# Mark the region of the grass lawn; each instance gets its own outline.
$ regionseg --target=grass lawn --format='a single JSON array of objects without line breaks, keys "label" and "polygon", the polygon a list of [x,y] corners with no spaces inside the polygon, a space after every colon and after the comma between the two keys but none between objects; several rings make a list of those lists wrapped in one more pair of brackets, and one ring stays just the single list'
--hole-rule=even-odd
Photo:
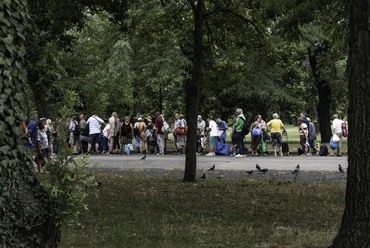
[{"label": "grass lawn", "polygon": [[62,228],[62,239],[60,247],[66,248],[75,247],[157,247],[161,248],[178,247],[273,247],[277,248],[288,247],[327,247],[337,232],[344,204],[345,184],[314,184],[290,183],[282,181],[256,181],[245,179],[209,179],[192,183],[183,183],[178,179],[107,174],[100,174],[96,176],[103,186],[92,189],[96,196],[91,195],[88,200],[89,211],[83,212],[77,220],[78,224],[65,224]]}]

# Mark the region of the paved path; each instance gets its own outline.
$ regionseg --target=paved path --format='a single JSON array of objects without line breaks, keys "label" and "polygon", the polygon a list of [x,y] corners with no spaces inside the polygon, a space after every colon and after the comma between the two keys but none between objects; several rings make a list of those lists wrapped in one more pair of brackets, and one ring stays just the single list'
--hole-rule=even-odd
[{"label": "paved path", "polygon": [[[222,170],[254,170],[257,162],[262,168],[267,168],[270,170],[285,171],[293,170],[298,163],[301,167],[301,171],[321,171],[334,172],[338,171],[338,163],[346,170],[348,164],[347,161],[347,156],[337,157],[322,157],[318,156],[302,157],[292,155],[283,157],[265,156],[254,157],[250,156],[243,158],[236,158],[229,156],[217,156],[213,157],[197,156],[197,170],[206,170],[215,164],[217,169]],[[100,168],[109,169],[120,169],[124,170],[129,169],[150,169],[183,170],[185,165],[185,155],[170,155],[162,156],[150,155],[144,160],[140,160],[141,156],[137,155],[94,155],[90,156],[90,166],[98,164]]]}]

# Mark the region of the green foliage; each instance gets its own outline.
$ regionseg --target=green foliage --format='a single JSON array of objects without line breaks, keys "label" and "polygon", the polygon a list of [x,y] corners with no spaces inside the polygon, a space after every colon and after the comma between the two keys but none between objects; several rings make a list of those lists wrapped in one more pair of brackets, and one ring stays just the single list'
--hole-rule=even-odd
[{"label": "green foliage", "polygon": [[[45,189],[50,197],[47,201],[47,203],[51,208],[55,210],[54,214],[50,217],[57,226],[64,224],[66,217],[72,215],[76,218],[80,213],[81,210],[87,210],[88,208],[85,200],[88,195],[87,189],[96,183],[95,178],[89,174],[88,164],[89,165],[88,157],[84,155],[80,158],[72,158],[72,149],[66,149],[62,147],[59,154],[47,165],[46,169],[50,174],[43,179],[41,184]],[[70,221],[74,222],[75,218]]]}]

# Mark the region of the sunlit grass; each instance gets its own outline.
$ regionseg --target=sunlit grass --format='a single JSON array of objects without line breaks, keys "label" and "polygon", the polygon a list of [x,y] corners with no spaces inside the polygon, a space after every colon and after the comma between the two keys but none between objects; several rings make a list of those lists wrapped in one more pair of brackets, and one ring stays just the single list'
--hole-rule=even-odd
[{"label": "sunlit grass", "polygon": [[182,183],[179,179],[157,178],[105,174],[97,177],[102,182],[102,186],[94,189],[99,197],[89,197],[89,211],[82,214],[78,220],[79,225],[67,225],[63,227],[61,247],[328,247],[337,230],[344,204],[344,184],[295,184],[279,181],[260,182],[244,179],[206,180],[195,183]]}]

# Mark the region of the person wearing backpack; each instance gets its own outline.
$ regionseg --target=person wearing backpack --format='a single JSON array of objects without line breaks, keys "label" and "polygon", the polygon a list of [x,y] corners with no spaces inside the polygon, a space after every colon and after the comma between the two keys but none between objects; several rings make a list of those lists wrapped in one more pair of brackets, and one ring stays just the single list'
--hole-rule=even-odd
[{"label": "person wearing backpack", "polygon": [[275,113],[272,115],[273,119],[268,122],[267,125],[267,126],[271,133],[272,144],[272,148],[273,146],[275,156],[277,156],[277,151],[279,151],[279,155],[282,156],[283,156],[282,149],[282,136],[281,132],[285,130],[283,122],[280,119],[278,114],[276,113]]},{"label": "person wearing backpack", "polygon": [[236,117],[236,121],[234,124],[234,125],[233,129],[236,134],[237,140],[238,152],[235,156],[235,158],[240,158],[247,155],[245,155],[244,138],[244,124],[246,123],[246,119],[244,115],[243,114],[243,110],[241,109],[237,109],[235,113]]},{"label": "person wearing backpack", "polygon": [[260,124],[260,119],[262,119],[263,118],[259,116],[261,115],[259,115],[255,117],[255,121],[251,124],[250,128],[251,132],[251,142],[252,156],[257,156],[262,153],[261,152],[260,150],[262,135],[262,128]]}]

